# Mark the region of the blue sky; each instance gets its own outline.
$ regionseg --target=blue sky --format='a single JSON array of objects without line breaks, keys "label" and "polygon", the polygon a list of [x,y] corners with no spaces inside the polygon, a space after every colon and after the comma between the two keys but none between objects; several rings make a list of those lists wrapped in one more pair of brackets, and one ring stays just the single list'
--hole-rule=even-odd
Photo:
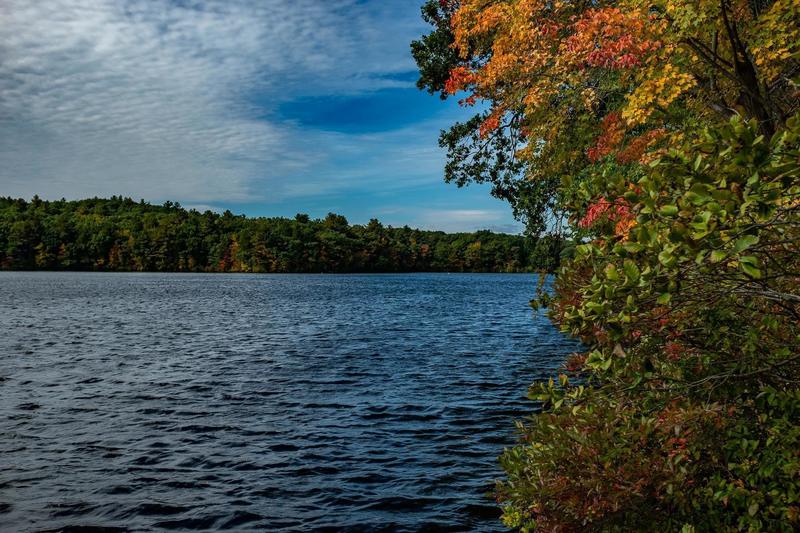
[{"label": "blue sky", "polygon": [[385,223],[451,231],[483,229],[519,231],[507,205],[490,197],[486,187],[472,186],[460,189],[442,182],[444,155],[437,145],[438,131],[467,114],[453,102],[443,102],[414,88],[416,73],[408,42],[427,30],[419,15],[420,0],[36,0],[4,0],[0,8],[0,195],[68,199],[119,194],[158,203],[170,199],[191,207],[229,210],[250,215],[292,215],[302,211],[318,218],[333,210],[360,224],[375,216]]}]

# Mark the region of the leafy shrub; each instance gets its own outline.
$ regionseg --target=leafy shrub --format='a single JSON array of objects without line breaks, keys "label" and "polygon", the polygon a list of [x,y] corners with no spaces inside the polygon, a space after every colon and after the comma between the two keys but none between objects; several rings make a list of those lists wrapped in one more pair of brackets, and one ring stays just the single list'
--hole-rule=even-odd
[{"label": "leafy shrub", "polygon": [[[563,268],[551,314],[564,330],[582,338],[593,347],[589,355],[572,363],[582,385],[570,385],[570,376],[532,387],[531,397],[545,402],[546,410],[520,426],[523,442],[503,455],[502,462],[509,478],[497,487],[507,525],[528,530],[577,531],[587,527],[601,530],[791,531],[800,528],[800,308],[800,117],[795,117],[771,141],[758,133],[756,124],[736,118],[719,127],[708,129],[679,149],[673,149],[654,162],[632,184],[626,176],[601,175],[582,183],[573,208],[589,213],[599,190],[625,208],[622,215],[605,206],[618,220],[598,215],[586,225],[595,229],[595,240],[577,246],[575,258]],[[622,231],[619,218],[629,217]]]}]

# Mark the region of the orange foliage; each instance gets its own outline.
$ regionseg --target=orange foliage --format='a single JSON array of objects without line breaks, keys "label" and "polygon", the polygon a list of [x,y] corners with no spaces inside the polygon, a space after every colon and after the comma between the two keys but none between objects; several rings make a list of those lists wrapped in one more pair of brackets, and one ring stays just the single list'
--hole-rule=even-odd
[{"label": "orange foliage", "polygon": [[635,224],[635,219],[626,200],[619,198],[612,202],[605,198],[601,198],[596,202],[591,204],[583,218],[579,220],[578,225],[583,228],[589,228],[601,221],[607,220],[615,223],[615,234],[618,236],[627,237],[628,232]]},{"label": "orange foliage", "polygon": [[614,69],[628,69],[640,65],[647,54],[661,48],[661,41],[647,37],[653,21],[644,13],[638,10],[623,11],[615,7],[588,9],[572,26],[573,33],[565,40],[561,50],[571,57],[582,67],[602,67]]},{"label": "orange foliage", "polygon": [[649,148],[666,134],[665,128],[659,128],[647,132],[640,136],[636,137],[623,149],[617,153],[616,158],[618,162],[624,164],[638,162],[644,162],[643,157],[648,148]]},{"label": "orange foliage", "polygon": [[476,81],[475,73],[468,68],[463,66],[459,66],[451,69],[449,78],[445,84],[445,91],[449,94],[455,94],[460,91],[465,89],[469,85]]},{"label": "orange foliage", "polygon": [[[451,19],[455,47],[465,62],[452,69],[444,91],[450,94],[466,90],[471,94],[460,101],[461,105],[473,105],[478,98],[494,103],[494,109],[524,111],[522,124],[528,136],[548,144],[569,131],[574,109],[580,108],[589,120],[597,121],[601,132],[594,145],[580,148],[593,163],[619,151],[631,126],[638,126],[668,99],[635,98],[625,101],[622,107],[606,110],[607,89],[597,85],[598,69],[613,71],[633,87],[663,73],[647,67],[655,57],[662,57],[670,51],[663,41],[664,23],[654,19],[645,8],[597,7],[583,10],[571,3],[547,2],[540,0],[462,0]],[[638,161],[650,143],[641,139],[622,158],[627,162]],[[486,120],[480,129],[484,137],[499,125],[499,115]],[[521,151],[520,157],[534,159],[546,157],[547,149]],[[578,154],[561,152],[551,164],[567,164]],[[485,61],[473,61],[476,54],[485,57]],[[675,84],[682,92],[688,86]]]},{"label": "orange foliage", "polygon": [[480,126],[479,133],[481,138],[484,138],[490,133],[498,128],[500,124],[500,119],[502,115],[502,112],[498,110],[495,110],[484,120]]},{"label": "orange foliage", "polygon": [[611,112],[601,121],[601,133],[595,145],[587,150],[587,156],[591,162],[596,162],[615,151],[622,142],[625,134],[625,125],[619,113],[617,112]]}]

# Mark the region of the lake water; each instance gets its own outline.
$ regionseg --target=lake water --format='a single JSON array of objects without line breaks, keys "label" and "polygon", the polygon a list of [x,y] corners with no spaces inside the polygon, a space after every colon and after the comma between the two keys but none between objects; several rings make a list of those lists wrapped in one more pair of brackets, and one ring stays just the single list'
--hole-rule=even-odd
[{"label": "lake water", "polygon": [[524,397],[530,381],[550,376],[574,346],[527,306],[537,284],[533,275],[451,274],[375,275],[207,275],[55,273],[0,273],[0,530],[7,531],[56,530],[75,526],[118,527],[122,530],[203,529],[314,531],[502,530],[493,502],[486,494],[502,474],[495,458],[515,440],[513,421],[529,414],[535,406]]}]

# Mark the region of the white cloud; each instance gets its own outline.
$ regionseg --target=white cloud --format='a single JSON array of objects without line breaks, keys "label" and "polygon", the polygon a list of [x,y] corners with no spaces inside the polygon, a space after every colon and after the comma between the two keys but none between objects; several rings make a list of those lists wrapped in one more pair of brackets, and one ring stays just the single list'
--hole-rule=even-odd
[{"label": "white cloud", "polygon": [[508,209],[481,209],[423,208],[405,207],[407,208],[386,209],[381,212],[381,217],[391,224],[397,217],[412,221],[411,225],[423,229],[436,230],[448,232],[477,231],[487,229],[497,232],[506,233],[520,233],[523,228],[521,224],[509,222],[509,216]]},{"label": "white cloud", "polygon": [[[0,3],[0,181],[0,195],[68,197],[120,194],[153,200],[176,199],[186,203],[244,202],[253,199],[269,201],[334,188],[372,177],[368,160],[348,173],[331,164],[337,156],[331,149],[369,154],[385,162],[388,154],[396,164],[417,164],[432,170],[440,155],[423,147],[435,136],[414,142],[415,133],[408,130],[370,137],[300,132],[297,128],[263,118],[267,102],[324,92],[342,94],[403,85],[384,76],[414,68],[406,52],[408,41],[421,30],[416,5],[403,1],[364,2],[356,0],[193,0],[5,0]],[[406,139],[411,145],[399,149],[390,143]]]}]

